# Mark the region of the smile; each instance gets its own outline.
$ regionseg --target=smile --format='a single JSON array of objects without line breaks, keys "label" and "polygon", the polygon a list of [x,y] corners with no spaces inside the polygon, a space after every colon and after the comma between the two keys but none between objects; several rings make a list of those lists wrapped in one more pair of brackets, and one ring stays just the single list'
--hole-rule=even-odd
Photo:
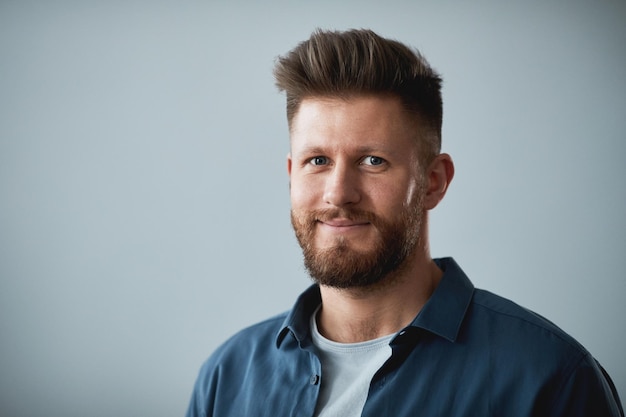
[{"label": "smile", "polygon": [[345,219],[332,219],[330,220],[318,220],[319,225],[326,229],[329,229],[334,231],[343,232],[358,229],[371,224],[365,221],[357,221]]}]

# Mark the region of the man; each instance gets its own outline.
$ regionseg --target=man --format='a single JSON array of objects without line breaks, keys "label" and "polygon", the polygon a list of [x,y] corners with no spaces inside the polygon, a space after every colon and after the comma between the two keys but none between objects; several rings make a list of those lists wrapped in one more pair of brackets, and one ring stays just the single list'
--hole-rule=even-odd
[{"label": "man", "polygon": [[441,79],[418,52],[366,30],[343,32],[317,32],[277,62],[275,73],[278,87],[286,92],[291,151],[287,162],[291,185],[292,223],[303,252],[305,265],[316,284],[302,294],[291,311],[239,332],[216,351],[201,368],[187,416],[489,416],[623,416],[619,399],[610,378],[582,346],[547,320],[491,293],[476,289],[452,258],[432,260],[428,251],[428,214],[443,198],[455,172],[450,156],[440,152],[442,114]]}]

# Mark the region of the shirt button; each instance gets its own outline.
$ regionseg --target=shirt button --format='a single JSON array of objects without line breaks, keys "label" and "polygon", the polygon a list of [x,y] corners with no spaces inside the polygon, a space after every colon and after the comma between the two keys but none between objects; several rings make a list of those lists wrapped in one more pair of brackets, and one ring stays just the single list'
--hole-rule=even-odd
[{"label": "shirt button", "polygon": [[312,374],[310,378],[310,384],[313,385],[317,385],[319,381],[320,376],[316,374]]}]

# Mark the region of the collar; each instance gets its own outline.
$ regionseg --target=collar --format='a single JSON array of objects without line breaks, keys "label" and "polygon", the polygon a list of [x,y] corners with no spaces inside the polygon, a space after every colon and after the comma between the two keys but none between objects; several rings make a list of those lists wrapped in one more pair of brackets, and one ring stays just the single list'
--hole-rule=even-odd
[{"label": "collar", "polygon": [[[474,286],[453,258],[439,258],[433,260],[443,272],[442,280],[420,312],[408,327],[423,329],[448,340],[452,342],[456,341],[460,327],[473,296]],[[285,319],[281,328],[276,337],[276,347],[280,347],[286,335],[290,333],[295,337],[301,347],[309,342],[311,338],[309,324],[310,317],[321,302],[321,295],[318,285],[313,285],[300,295],[293,307]]]},{"label": "collar", "polygon": [[303,342],[311,340],[309,321],[311,316],[321,303],[321,295],[319,285],[312,285],[299,296],[290,312],[285,319],[276,338],[276,345],[278,349],[287,334],[291,332],[302,348]]},{"label": "collar", "polygon": [[420,312],[410,325],[412,327],[417,327],[438,335],[452,342],[456,341],[460,327],[473,297],[474,286],[453,258],[433,259],[437,265],[443,272],[442,280]]}]

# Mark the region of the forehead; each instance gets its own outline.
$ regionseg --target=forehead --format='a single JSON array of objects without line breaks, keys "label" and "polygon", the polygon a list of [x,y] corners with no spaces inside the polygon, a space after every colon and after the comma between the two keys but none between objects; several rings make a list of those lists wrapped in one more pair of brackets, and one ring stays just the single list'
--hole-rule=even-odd
[{"label": "forehead", "polygon": [[417,125],[403,108],[399,99],[391,96],[358,96],[347,98],[325,97],[315,97],[305,98],[301,103],[292,121],[290,133],[292,147],[326,145],[340,146],[349,144],[369,147],[382,146],[408,146],[415,145]]}]

